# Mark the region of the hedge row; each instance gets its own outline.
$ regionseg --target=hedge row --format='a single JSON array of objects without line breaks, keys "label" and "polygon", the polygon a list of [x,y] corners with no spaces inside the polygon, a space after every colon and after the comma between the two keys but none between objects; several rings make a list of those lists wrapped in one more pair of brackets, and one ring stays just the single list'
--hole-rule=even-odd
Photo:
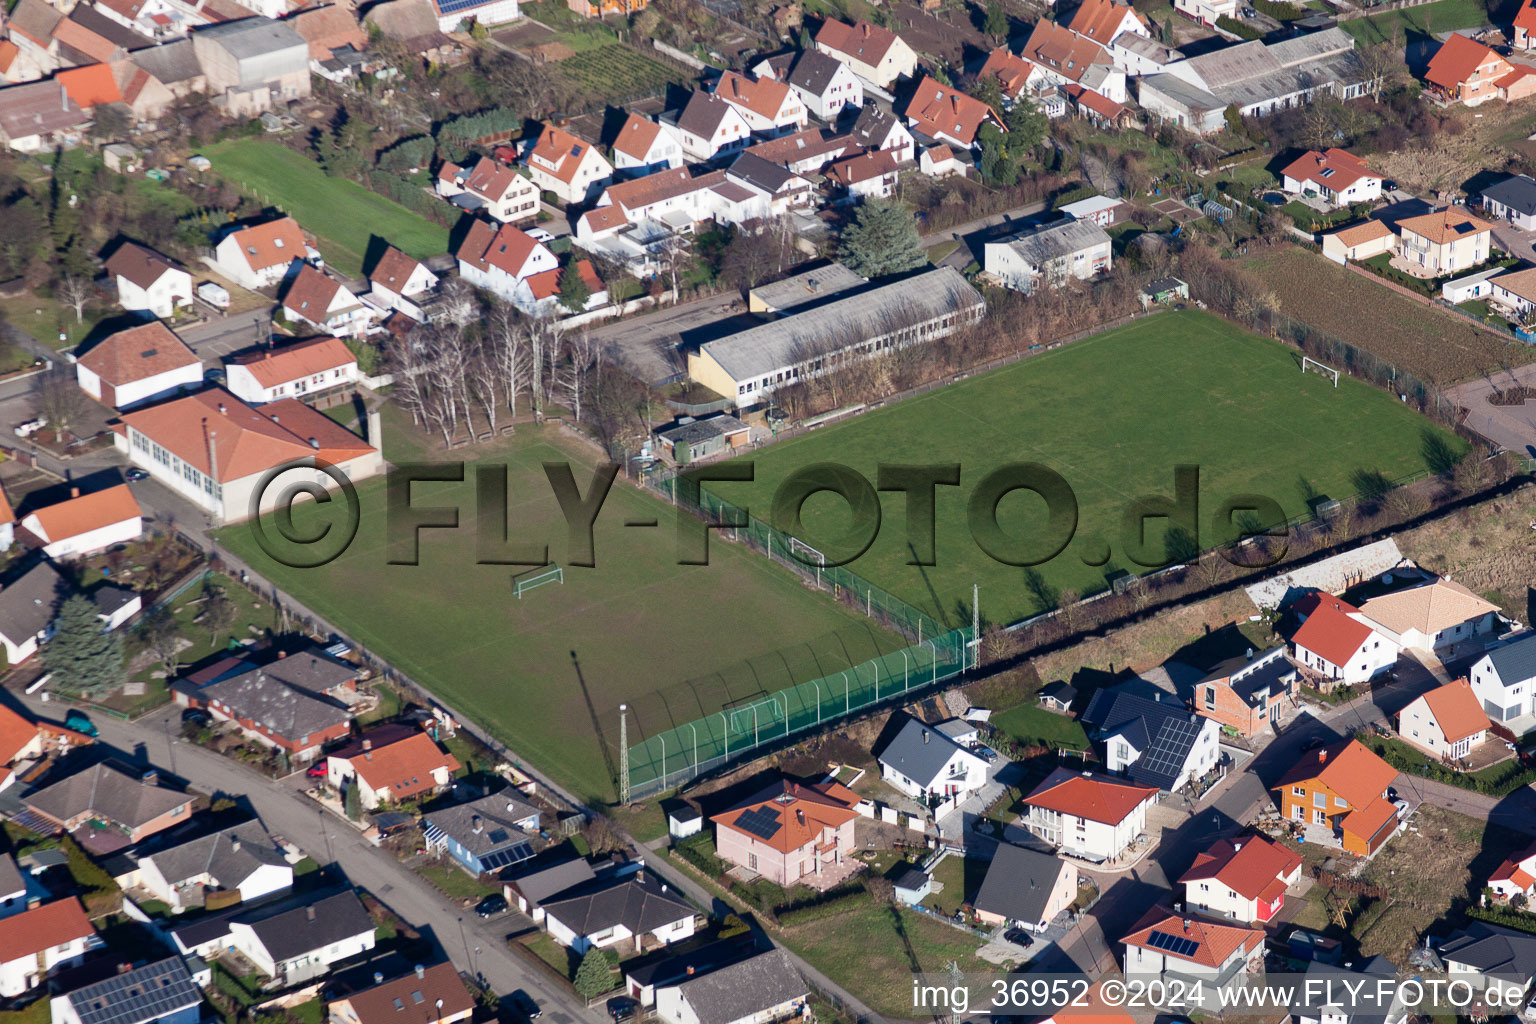
[{"label": "hedge row", "polygon": [[1364,743],[1394,768],[1435,781],[1491,796],[1505,796],[1536,781],[1536,769],[1524,767],[1518,760],[1507,761],[1475,775],[1455,770],[1422,757],[1406,753],[1396,744],[1376,735],[1364,738]]},{"label": "hedge row", "polygon": [[855,909],[855,905],[867,903],[869,896],[866,888],[861,881],[853,880],[830,889],[818,897],[776,910],[775,916],[781,926],[789,927],[842,914]]},{"label": "hedge row", "polygon": [[1486,908],[1473,906],[1465,909],[1467,917],[1481,920],[1493,924],[1536,934],[1536,916],[1502,908]]}]

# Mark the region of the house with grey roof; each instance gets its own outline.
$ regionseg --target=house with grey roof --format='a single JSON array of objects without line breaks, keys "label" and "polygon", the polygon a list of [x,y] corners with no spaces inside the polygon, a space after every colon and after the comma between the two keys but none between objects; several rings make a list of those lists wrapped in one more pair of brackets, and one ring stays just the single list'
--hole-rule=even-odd
[{"label": "house with grey roof", "polygon": [[1536,975],[1536,935],[1472,920],[1465,929],[1456,933],[1438,947],[1437,952],[1444,963],[1449,981],[1465,981],[1476,990],[1481,990],[1494,980],[1512,983],[1524,989]]},{"label": "house with grey roof", "polygon": [[233,919],[228,926],[232,945],[269,976],[286,984],[293,985],[326,974],[333,964],[373,949],[375,944],[375,924],[355,892],[349,889],[278,912]]},{"label": "house with grey roof", "polygon": [[856,273],[840,262],[831,262],[752,289],[748,293],[749,312],[760,314],[784,314],[799,308],[821,303],[834,296],[847,293],[868,284],[868,279]]},{"label": "house with grey roof", "polygon": [[196,1024],[201,1014],[202,994],[181,956],[172,956],[112,974],[104,979],[53,996],[50,1001],[51,1024]]},{"label": "house with grey roof", "polygon": [[1506,220],[1522,230],[1536,230],[1536,180],[1528,175],[1520,174],[1510,176],[1483,189],[1481,199],[1484,211],[1492,217]]},{"label": "house with grey roof", "polygon": [[114,877],[123,889],[140,888],[176,911],[203,906],[207,891],[237,891],[246,903],[292,888],[293,870],[286,856],[259,820],[252,820],[220,830],[183,839],[150,842],[147,850],[126,854],[114,868]]},{"label": "house with grey roof", "polygon": [[193,47],[206,77],[206,84],[216,103],[227,116],[249,118],[310,96],[309,44],[289,25],[262,16],[204,26],[192,34]]},{"label": "house with grey roof", "polygon": [[745,446],[750,440],[750,428],[736,417],[725,412],[701,418],[681,417],[671,426],[656,429],[655,435],[663,450],[680,466],[735,448]]},{"label": "house with grey roof", "polygon": [[523,799],[515,790],[509,788],[474,800],[433,809],[423,814],[422,827],[428,852],[446,853],[474,875],[500,870],[529,859],[533,856],[531,837],[539,829],[540,811]]},{"label": "house with grey roof", "polygon": [[0,918],[25,911],[27,903],[27,884],[14,858],[8,854],[0,854]]},{"label": "house with grey roof", "polygon": [[1526,631],[1491,649],[1474,663],[1468,675],[1474,694],[1491,720],[1520,735],[1536,727],[1536,631]]},{"label": "house with grey roof", "polygon": [[246,737],[268,746],[280,748],[294,758],[307,759],[319,753],[324,745],[349,735],[353,713],[335,694],[355,683],[358,672],[354,666],[311,651],[258,665],[244,658],[230,658],[214,664],[208,671],[190,674],[171,684],[179,705],[207,709],[216,720],[233,723]]},{"label": "house with grey roof", "polygon": [[160,83],[177,99],[206,90],[206,78],[190,37],[133,51],[128,58],[131,63]]},{"label": "house with grey roof", "polygon": [[504,883],[504,894],[508,901],[537,924],[544,919],[543,901],[591,882],[597,877],[586,858],[576,857],[515,875]]},{"label": "house with grey roof", "polygon": [[656,1015],[666,1024],[767,1024],[799,1017],[809,998],[809,988],[783,949],[773,949],[701,974],[695,974],[676,984],[656,987]]},{"label": "house with grey roof", "polygon": [[938,728],[911,717],[877,757],[883,780],[907,796],[934,801],[954,799],[961,800],[980,789],[987,781],[987,762]]},{"label": "house with grey roof", "polygon": [[1296,1024],[1394,1024],[1405,1019],[1405,1006],[1397,993],[1382,1005],[1371,999],[1355,1000],[1345,995],[1351,986],[1368,985],[1370,991],[1375,991],[1379,983],[1393,984],[1397,977],[1397,970],[1391,962],[1380,955],[1361,959],[1348,965],[1331,964],[1315,959],[1308,962],[1304,974],[1306,980],[1295,989],[1297,1000],[1290,1007],[1292,1021]]},{"label": "house with grey roof", "polygon": [[696,909],[666,884],[642,870],[615,878],[602,878],[544,901],[545,926],[553,939],[579,955],[594,947],[603,948],[628,945],[636,952],[677,942],[694,935],[698,917]]},{"label": "house with grey roof", "polygon": [[678,114],[662,114],[660,120],[676,130],[686,156],[694,161],[708,161],[738,152],[748,144],[751,132],[747,122],[739,110],[715,94],[699,89],[692,93],[688,101]]},{"label": "house with grey roof", "polygon": [[862,84],[847,64],[831,55],[814,49],[778,55],[762,60],[752,70],[756,75],[784,82],[797,94],[808,111],[822,121],[832,124],[848,109],[857,109],[863,105],[864,93]]},{"label": "house with grey roof", "polygon": [[981,294],[953,267],[940,267],[837,296],[822,303],[800,307],[790,315],[713,340],[688,353],[688,376],[743,408],[767,401],[778,388],[821,375],[848,361],[876,357],[900,349],[937,340],[980,320],[986,308]]},{"label": "house with grey roof", "polygon": [[163,785],[156,769],[139,769],[109,758],[22,795],[28,816],[27,826],[43,832],[69,831],[92,852],[105,853],[130,845],[189,819],[194,798],[186,792]]},{"label": "house with grey roof", "polygon": [[30,153],[76,145],[91,118],[69,97],[62,82],[47,80],[0,89],[0,142],[17,152]]},{"label": "house with grey roof", "polygon": [[1321,94],[1345,101],[1365,95],[1367,78],[1352,36],[1336,26],[1271,43],[1255,39],[1165,64],[1162,72],[1141,78],[1137,98],[1149,113],[1201,134],[1219,130],[1225,125],[1224,112],[1230,105],[1243,116],[1263,116],[1306,104]]},{"label": "house with grey roof", "polygon": [[72,588],[50,561],[40,561],[17,578],[0,584],[0,643],[9,665],[14,666],[35,654],[41,644],[48,638],[58,605]]},{"label": "house with grey roof", "polygon": [[1067,220],[1013,235],[998,241],[989,241],[984,244],[983,265],[986,272],[1006,287],[1028,294],[1038,287],[1055,287],[1070,280],[1089,280],[1110,270],[1112,259],[1112,240],[1101,227],[1089,221]]},{"label": "house with grey roof", "polygon": [[972,904],[983,923],[1016,925],[1041,932],[1076,899],[1079,887],[1078,871],[1075,865],[1054,855],[1007,843],[999,843]]},{"label": "house with grey roof", "polygon": [[813,204],[812,185],[810,180],[781,164],[773,162],[755,153],[743,152],[736,157],[725,173],[726,180],[763,194],[768,200],[769,216],[779,216],[792,210],[808,208]]},{"label": "house with grey roof", "polygon": [[1136,682],[1096,690],[1080,718],[1104,753],[1105,767],[1112,772],[1125,774],[1131,781],[1173,793],[1214,768],[1220,756],[1219,745],[1221,728],[1216,720],[1196,714],[1175,697],[1148,684]]}]

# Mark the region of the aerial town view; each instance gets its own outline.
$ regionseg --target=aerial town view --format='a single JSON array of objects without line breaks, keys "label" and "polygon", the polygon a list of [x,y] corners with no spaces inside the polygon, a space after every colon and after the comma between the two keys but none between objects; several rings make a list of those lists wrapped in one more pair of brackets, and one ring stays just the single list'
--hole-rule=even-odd
[{"label": "aerial town view", "polygon": [[1536,0],[0,0],[0,1024],[1536,1024]]}]

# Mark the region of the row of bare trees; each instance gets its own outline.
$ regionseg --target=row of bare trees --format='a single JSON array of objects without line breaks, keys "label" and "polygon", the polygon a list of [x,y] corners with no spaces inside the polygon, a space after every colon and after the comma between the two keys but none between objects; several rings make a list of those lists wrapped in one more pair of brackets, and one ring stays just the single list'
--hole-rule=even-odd
[{"label": "row of bare trees", "polygon": [[451,290],[437,319],[390,347],[388,366],[395,379],[395,401],[410,413],[416,425],[441,435],[445,444],[497,430],[499,426],[528,416],[541,421],[553,405],[567,411],[576,425],[587,427],[607,447],[645,429],[650,390],[619,368],[607,365],[602,345],[585,330],[566,330],[557,319],[526,316],[510,305],[496,301],[485,307],[470,289]]}]

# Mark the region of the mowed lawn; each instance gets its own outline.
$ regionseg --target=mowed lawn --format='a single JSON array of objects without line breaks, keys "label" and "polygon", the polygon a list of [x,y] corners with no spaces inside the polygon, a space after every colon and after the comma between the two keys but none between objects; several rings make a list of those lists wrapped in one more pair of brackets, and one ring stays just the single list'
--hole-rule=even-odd
[{"label": "mowed lawn", "polygon": [[1436,2],[1342,22],[1339,27],[1354,36],[1362,46],[1394,40],[1394,33],[1411,44],[1414,36],[1426,36],[1458,29],[1478,28],[1490,22],[1485,5],[1475,0],[1436,0]]},{"label": "mowed lawn", "polygon": [[326,261],[350,276],[360,276],[371,237],[376,236],[421,260],[448,251],[449,230],[432,222],[350,180],[328,177],[317,164],[277,143],[255,138],[219,142],[204,149],[214,171],[260,201],[287,211],[307,231],[316,236]]},{"label": "mowed lawn", "polygon": [[[587,798],[612,801],[615,791],[597,731],[618,763],[619,702],[631,703],[630,742],[675,723],[638,710],[657,707],[655,692],[775,651],[836,636],[849,639],[849,658],[862,659],[898,642],[831,598],[803,587],[793,575],[738,546],[713,539],[708,566],[678,566],[674,509],[616,480],[595,523],[595,569],[570,566],[565,523],[540,463],[570,461],[581,493],[588,493],[594,457],[533,427],[520,427],[517,435],[481,462],[509,464],[508,520],[513,541],[548,542],[550,559],[564,567],[564,583],[549,583],[514,599],[512,577],[526,567],[477,564],[475,466],[466,467],[464,483],[414,483],[412,507],[457,506],[458,530],[422,530],[418,565],[391,565],[383,478],[360,483],[361,523],[356,537],[342,557],[318,569],[290,569],[261,552],[249,524],[224,528],[219,540],[252,567],[507,743],[517,754]],[[675,711],[680,722],[717,709],[727,697],[702,685],[692,707]],[[294,528],[312,532],[336,506],[297,506]],[[655,520],[656,527],[625,527],[626,520]],[[411,448],[387,443],[396,460]]]},{"label": "mowed lawn", "polygon": [[[845,463],[874,483],[879,464],[960,463],[960,487],[937,486],[936,566],[912,566],[903,493],[881,495],[882,522],[876,541],[847,567],[953,626],[969,624],[972,584],[980,584],[980,613],[987,622],[1011,622],[1041,610],[1037,592],[1070,588],[1086,594],[1102,590],[1113,573],[1147,571],[1128,559],[1124,515],[1140,497],[1173,495],[1176,465],[1200,467],[1199,543],[1206,548],[1232,534],[1214,523],[1226,500],[1256,492],[1276,500],[1288,517],[1306,513],[1319,496],[1343,498],[1359,493],[1363,473],[1395,479],[1422,472],[1439,457],[1459,457],[1466,445],[1387,394],[1345,377],[1336,390],[1327,378],[1300,372],[1298,354],[1277,342],[1247,333],[1209,314],[1169,312],[753,452],[754,482],[708,484],[724,498],[768,520],[775,489],[798,469],[822,462]],[[1030,574],[1025,569],[995,561],[976,544],[968,527],[967,503],[978,482],[1000,466],[1016,462],[1040,462],[1065,478],[1076,498],[1079,519],[1070,545]],[[805,502],[803,538],[834,556],[853,523],[846,501],[823,492]],[[1016,491],[1000,501],[996,518],[1006,537],[1043,542],[1045,501],[1028,491]],[[1148,531],[1161,558],[1164,520],[1152,519]]]}]

